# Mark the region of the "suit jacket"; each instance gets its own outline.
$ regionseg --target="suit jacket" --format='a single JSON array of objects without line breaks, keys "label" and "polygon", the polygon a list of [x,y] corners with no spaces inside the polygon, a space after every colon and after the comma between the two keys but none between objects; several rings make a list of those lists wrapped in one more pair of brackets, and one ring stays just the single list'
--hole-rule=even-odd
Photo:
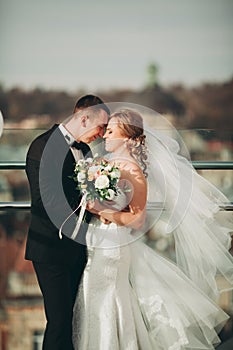
[{"label": "suit jacket", "polygon": [[[90,213],[86,212],[86,222],[83,222],[78,234],[78,242],[69,239],[75,227],[76,222],[74,213],[62,228],[63,237],[61,240],[58,235],[59,229],[65,220],[79,204],[81,199],[80,193],[76,188],[76,184],[70,176],[73,174],[75,161],[72,153],[65,139],[57,125],[54,125],[51,129],[36,138],[29,147],[26,160],[26,173],[30,184],[31,200],[31,220],[29,228],[26,249],[25,258],[32,261],[48,263],[56,263],[70,265],[74,264],[80,256],[83,256],[83,252],[86,248],[85,241],[85,234],[91,217]],[[81,142],[81,147],[84,157],[90,150],[89,146]]]}]

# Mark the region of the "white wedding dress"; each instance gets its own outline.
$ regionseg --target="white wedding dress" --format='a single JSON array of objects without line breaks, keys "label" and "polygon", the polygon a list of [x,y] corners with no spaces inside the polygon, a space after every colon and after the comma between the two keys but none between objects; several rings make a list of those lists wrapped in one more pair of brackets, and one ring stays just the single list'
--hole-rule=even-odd
[{"label": "white wedding dress", "polygon": [[[176,265],[158,254],[138,239],[134,240],[130,228],[119,226],[113,223],[106,225],[93,218],[87,233],[88,259],[74,307],[73,326],[73,341],[75,350],[167,350],[190,349],[214,349],[213,344],[219,343],[218,333],[228,318],[227,314],[195,285]],[[125,196],[121,194],[117,199],[119,207],[124,207]]]}]

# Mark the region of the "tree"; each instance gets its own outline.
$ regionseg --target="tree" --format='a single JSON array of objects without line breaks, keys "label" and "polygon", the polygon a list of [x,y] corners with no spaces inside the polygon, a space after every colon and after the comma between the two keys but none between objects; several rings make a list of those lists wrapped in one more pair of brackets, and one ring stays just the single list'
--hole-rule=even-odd
[{"label": "tree", "polygon": [[157,64],[155,63],[150,63],[147,68],[148,77],[147,86],[152,88],[158,86],[158,76],[159,68]]}]

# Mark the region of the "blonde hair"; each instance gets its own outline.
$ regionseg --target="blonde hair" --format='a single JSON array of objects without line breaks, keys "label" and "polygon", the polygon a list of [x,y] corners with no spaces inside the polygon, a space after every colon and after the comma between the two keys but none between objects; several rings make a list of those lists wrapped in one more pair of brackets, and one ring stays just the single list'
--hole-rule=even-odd
[{"label": "blonde hair", "polygon": [[116,119],[119,125],[119,127],[127,138],[125,145],[129,151],[131,156],[134,158],[142,169],[143,172],[146,177],[148,175],[146,171],[147,167],[147,148],[145,144],[145,140],[146,136],[144,135],[143,120],[141,116],[138,112],[128,109],[124,109],[114,113],[109,117]]}]

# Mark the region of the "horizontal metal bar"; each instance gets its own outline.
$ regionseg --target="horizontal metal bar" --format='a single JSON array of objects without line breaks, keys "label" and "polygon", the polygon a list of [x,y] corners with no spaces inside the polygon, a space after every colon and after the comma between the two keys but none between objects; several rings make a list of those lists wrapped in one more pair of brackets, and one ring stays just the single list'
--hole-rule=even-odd
[{"label": "horizontal metal bar", "polygon": [[195,169],[204,170],[211,170],[209,169],[218,170],[233,170],[233,162],[229,161],[191,161],[192,164]]},{"label": "horizontal metal bar", "polygon": [[[0,211],[13,210],[29,210],[31,206],[31,203],[29,202],[0,202]],[[147,206],[147,209],[150,210],[165,210],[163,203],[159,202],[149,202]],[[220,207],[221,209],[225,211],[233,211],[233,203],[228,203]]]},{"label": "horizontal metal bar", "polygon": [[[210,169],[217,170],[233,170],[233,161],[193,161],[191,162],[195,169],[202,170],[206,170]],[[3,161],[1,162],[0,163],[0,170],[24,170],[25,168],[25,162],[23,161]]]},{"label": "horizontal metal bar", "polygon": [[22,210],[29,210],[31,206],[31,203],[29,202],[0,202],[0,211],[3,211],[11,209]]},{"label": "horizontal metal bar", "polygon": [[230,204],[222,206],[220,206],[221,209],[225,211],[233,211],[233,203]]},{"label": "horizontal metal bar", "polygon": [[25,165],[26,165],[25,161],[1,161],[0,164],[0,170],[23,170],[25,169]]}]

